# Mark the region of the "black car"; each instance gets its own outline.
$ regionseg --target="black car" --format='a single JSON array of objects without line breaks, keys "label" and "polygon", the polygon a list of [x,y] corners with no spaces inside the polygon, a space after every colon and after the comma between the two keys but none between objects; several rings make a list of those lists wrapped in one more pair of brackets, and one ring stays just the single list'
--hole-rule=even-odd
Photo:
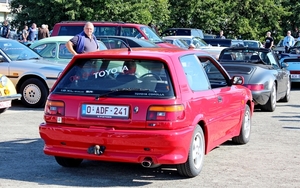
[{"label": "black car", "polygon": [[201,29],[193,28],[170,28],[166,29],[164,32],[163,31],[161,35],[162,37],[169,36],[189,36],[198,37],[202,39],[204,38],[204,35],[202,30]]},{"label": "black car", "polygon": [[[262,109],[262,110],[271,112],[275,110],[277,101],[288,102],[290,97],[291,82],[291,78],[289,70],[287,70],[288,64],[283,62],[281,65],[276,55],[272,50],[263,48],[249,47],[230,47],[222,50],[219,57],[219,61],[222,65],[227,71],[230,75],[234,75],[238,74],[244,77],[244,85],[252,91],[253,99],[256,105]],[[213,71],[208,66],[206,71]]]},{"label": "black car", "polygon": [[159,46],[152,42],[148,40],[140,39],[134,37],[116,36],[98,36],[97,39],[102,41],[106,46],[109,49],[122,48],[131,47],[129,48],[141,47],[145,47],[150,48],[155,47],[159,47]]}]

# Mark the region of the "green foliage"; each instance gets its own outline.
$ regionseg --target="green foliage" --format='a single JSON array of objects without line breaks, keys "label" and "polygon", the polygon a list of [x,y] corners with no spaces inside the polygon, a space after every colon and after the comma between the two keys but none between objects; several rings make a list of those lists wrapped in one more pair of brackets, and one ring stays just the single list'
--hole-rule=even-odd
[{"label": "green foliage", "polygon": [[34,22],[39,26],[42,24],[48,24],[52,28],[56,22],[71,20],[100,21],[119,21],[135,23],[147,24],[151,22],[163,30],[169,27],[190,27],[199,28],[208,33],[217,34],[223,29],[225,35],[229,38],[238,37],[236,38],[263,40],[267,31],[271,31],[273,37],[278,40],[289,30],[293,31],[295,35],[300,25],[300,0],[245,0],[241,1],[231,0],[166,0],[51,0],[12,0],[10,5],[12,12],[16,15],[16,19],[11,23],[17,26],[29,25]]}]

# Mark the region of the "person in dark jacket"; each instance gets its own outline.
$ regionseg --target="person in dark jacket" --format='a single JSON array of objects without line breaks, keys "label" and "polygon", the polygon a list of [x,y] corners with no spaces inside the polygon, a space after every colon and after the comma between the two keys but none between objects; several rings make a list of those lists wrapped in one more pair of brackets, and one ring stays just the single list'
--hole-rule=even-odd
[{"label": "person in dark jacket", "polygon": [[1,37],[5,38],[9,38],[10,34],[10,25],[9,25],[7,20],[5,20],[2,26],[2,30]]},{"label": "person in dark jacket", "polygon": [[66,44],[67,49],[74,55],[80,54],[83,53],[95,51],[99,50],[99,48],[97,40],[94,34],[93,35],[94,30],[94,26],[91,22],[87,22],[84,27],[84,30],[80,33],[69,40]]}]

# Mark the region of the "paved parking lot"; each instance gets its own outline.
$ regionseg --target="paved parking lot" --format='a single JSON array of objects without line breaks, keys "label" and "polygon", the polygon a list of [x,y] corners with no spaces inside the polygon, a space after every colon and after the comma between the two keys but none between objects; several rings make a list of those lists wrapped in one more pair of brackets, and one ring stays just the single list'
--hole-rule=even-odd
[{"label": "paved parking lot", "polygon": [[300,150],[299,146],[300,140],[300,85],[293,85],[290,103],[279,103],[275,112],[261,112],[257,110],[254,114],[251,138],[250,142],[246,145],[236,146],[229,141],[213,150],[206,156],[203,169],[200,175],[191,179],[186,179],[179,176],[174,168],[166,166],[155,169],[146,169],[137,164],[111,163],[95,161],[84,161],[80,168],[73,168],[69,169],[60,167],[55,161],[53,157],[44,155],[43,150],[43,142],[40,138],[38,132],[38,126],[43,120],[43,109],[30,109],[22,107],[20,103],[13,103],[14,106],[1,115],[0,130],[0,187],[112,187],[145,187],[149,188],[168,187],[190,187],[228,187],[232,188],[237,187],[262,187],[266,188],[283,187],[300,187]]}]

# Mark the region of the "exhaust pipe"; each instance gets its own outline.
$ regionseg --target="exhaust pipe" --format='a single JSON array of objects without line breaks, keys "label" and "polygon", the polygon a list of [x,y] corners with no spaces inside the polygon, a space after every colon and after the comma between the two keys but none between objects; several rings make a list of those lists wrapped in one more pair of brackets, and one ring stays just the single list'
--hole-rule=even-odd
[{"label": "exhaust pipe", "polygon": [[151,158],[150,157],[147,157],[142,161],[141,165],[146,168],[150,168],[152,166],[153,162]]}]

